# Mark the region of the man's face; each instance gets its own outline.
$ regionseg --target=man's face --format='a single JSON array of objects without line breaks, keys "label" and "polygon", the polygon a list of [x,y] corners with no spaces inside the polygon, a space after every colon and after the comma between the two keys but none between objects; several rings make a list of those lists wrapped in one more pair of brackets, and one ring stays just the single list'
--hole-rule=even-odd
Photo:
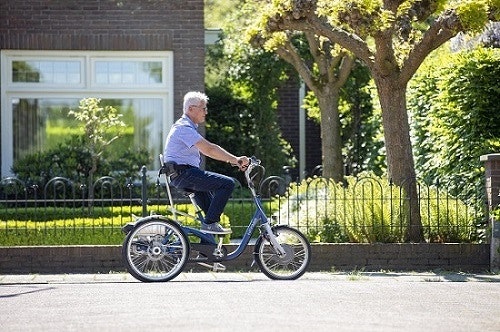
[{"label": "man's face", "polygon": [[192,121],[197,124],[201,124],[201,123],[205,122],[205,118],[207,113],[207,108],[205,102],[201,102],[197,105],[191,105],[189,108],[189,115]]}]

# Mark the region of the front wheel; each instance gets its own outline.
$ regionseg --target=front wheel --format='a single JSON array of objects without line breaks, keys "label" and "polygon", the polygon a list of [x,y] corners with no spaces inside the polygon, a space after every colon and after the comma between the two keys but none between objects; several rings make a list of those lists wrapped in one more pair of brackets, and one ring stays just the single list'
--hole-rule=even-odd
[{"label": "front wheel", "polygon": [[284,248],[285,254],[280,256],[272,246],[271,242],[261,235],[255,244],[254,255],[255,259],[261,271],[267,276],[272,279],[285,280],[292,280],[301,277],[306,271],[311,259],[311,247],[309,242],[303,234],[297,230],[287,226],[281,225],[272,228],[274,234],[278,243]]},{"label": "front wheel", "polygon": [[181,273],[189,257],[190,246],[187,237],[178,224],[168,220],[156,219],[152,219],[147,221],[140,223],[129,232],[122,246],[122,257],[129,273],[138,280],[145,282],[155,282],[171,280]]}]

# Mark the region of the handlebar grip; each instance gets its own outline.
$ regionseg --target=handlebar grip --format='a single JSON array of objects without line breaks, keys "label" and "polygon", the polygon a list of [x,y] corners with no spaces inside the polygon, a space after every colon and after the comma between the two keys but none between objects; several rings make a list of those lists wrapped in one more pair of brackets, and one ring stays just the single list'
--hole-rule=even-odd
[{"label": "handlebar grip", "polygon": [[252,164],[257,164],[258,166],[261,162],[262,161],[258,159],[254,156],[252,156],[249,158]]}]

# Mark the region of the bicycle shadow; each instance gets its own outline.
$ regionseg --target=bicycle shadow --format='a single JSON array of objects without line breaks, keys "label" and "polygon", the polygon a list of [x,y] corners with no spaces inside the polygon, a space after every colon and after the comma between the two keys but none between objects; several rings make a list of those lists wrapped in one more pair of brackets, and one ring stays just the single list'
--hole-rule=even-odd
[{"label": "bicycle shadow", "polygon": [[[34,285],[33,285],[8,284],[10,285],[0,285],[0,299],[5,298],[12,298],[20,296],[25,295],[41,292],[53,290],[56,288],[54,287],[41,287]],[[8,294],[8,290],[7,292],[4,291],[9,289],[10,288],[14,288],[18,290],[16,291],[11,292],[13,293]],[[20,286],[22,288],[32,289],[30,290],[19,290]]]}]

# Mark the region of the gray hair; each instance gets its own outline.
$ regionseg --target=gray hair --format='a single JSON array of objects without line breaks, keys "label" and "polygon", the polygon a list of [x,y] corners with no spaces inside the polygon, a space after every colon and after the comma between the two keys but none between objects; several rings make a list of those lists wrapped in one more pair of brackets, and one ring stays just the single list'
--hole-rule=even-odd
[{"label": "gray hair", "polygon": [[197,91],[191,91],[187,93],[186,93],[184,97],[183,107],[183,111],[185,114],[188,110],[190,106],[197,106],[200,102],[204,101],[206,105],[209,99],[207,95],[201,92]]}]

